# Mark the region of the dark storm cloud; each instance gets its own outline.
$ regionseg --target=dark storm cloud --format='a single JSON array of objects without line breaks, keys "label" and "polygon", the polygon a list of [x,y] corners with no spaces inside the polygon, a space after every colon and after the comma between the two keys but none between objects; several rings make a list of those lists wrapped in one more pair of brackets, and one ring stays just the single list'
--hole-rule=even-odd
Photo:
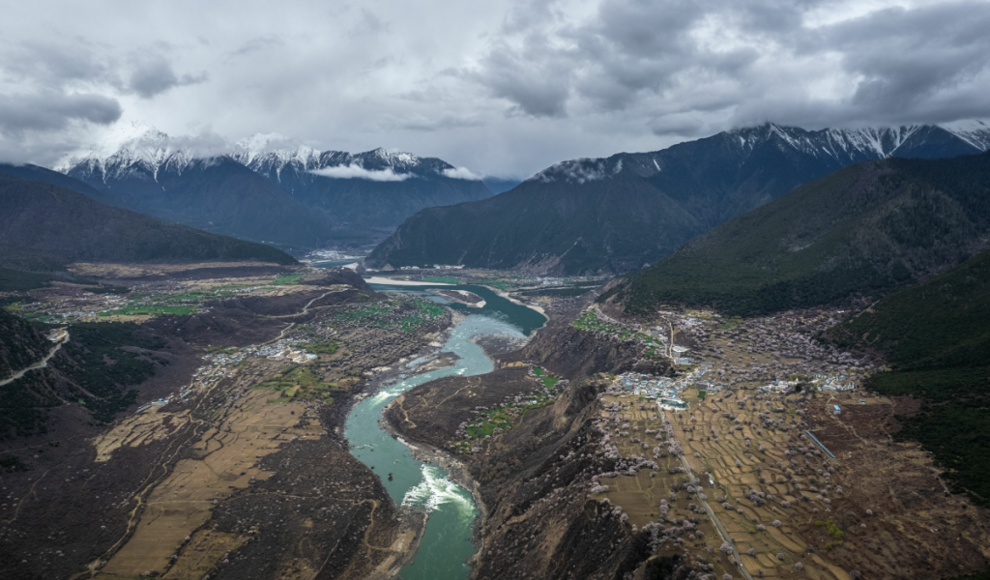
[{"label": "dark storm cloud", "polygon": [[[917,7],[883,9],[820,26],[808,23],[814,11],[831,9],[836,3],[808,1],[778,2],[604,0],[589,19],[561,24],[560,13],[546,7],[529,21],[516,17],[508,38],[493,44],[470,76],[497,97],[510,101],[511,110],[538,116],[570,117],[631,110],[654,118],[653,132],[667,135],[671,129],[695,132],[699,122],[676,117],[688,111],[707,112],[724,109],[735,123],[775,120],[802,125],[840,123],[936,122],[990,114],[990,99],[978,98],[989,93],[990,3],[959,2]],[[816,92],[823,75],[834,78],[833,93]],[[657,122],[667,115],[676,116],[668,122]]]},{"label": "dark storm cloud", "polygon": [[104,125],[112,123],[120,118],[122,110],[119,103],[116,99],[94,94],[63,94],[55,92],[32,93],[34,94],[8,95],[0,94],[0,134],[18,136],[27,131],[48,131],[66,128],[72,121],[84,121]]},{"label": "dark storm cloud", "polygon": [[187,86],[201,83],[207,81],[207,75],[203,73],[196,75],[185,74],[180,77],[175,73],[170,62],[162,56],[154,56],[149,58],[137,59],[137,63],[129,79],[128,89],[143,98],[149,99],[180,86]]},{"label": "dark storm cloud", "polygon": [[207,3],[179,0],[162,4],[36,0],[8,5],[0,24],[0,154],[23,151],[33,162],[50,162],[74,144],[88,152],[90,144],[107,142],[133,121],[144,121],[174,136],[207,134],[210,151],[255,133],[278,132],[310,146],[328,149],[368,150],[380,146],[436,156],[476,171],[521,178],[565,158],[608,155],[621,150],[651,150],[742,125],[768,121],[808,127],[931,123],[990,116],[990,2],[912,0],[491,0],[481,3],[381,0],[373,4],[307,1],[277,8],[268,0],[219,0]]}]

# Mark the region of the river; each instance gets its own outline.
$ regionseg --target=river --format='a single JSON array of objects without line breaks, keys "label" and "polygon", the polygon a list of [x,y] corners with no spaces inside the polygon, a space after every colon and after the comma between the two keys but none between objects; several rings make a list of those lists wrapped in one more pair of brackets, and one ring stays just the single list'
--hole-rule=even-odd
[{"label": "river", "polygon": [[[480,295],[486,300],[486,306],[480,310],[452,303],[417,288],[374,285],[375,290],[418,294],[465,312],[468,316],[452,330],[442,350],[457,354],[459,359],[454,366],[409,376],[401,375],[390,383],[382,384],[378,393],[359,402],[348,415],[345,431],[355,457],[376,471],[393,500],[404,505],[415,506],[429,513],[427,526],[413,561],[402,569],[400,576],[403,580],[460,580],[468,577],[470,569],[466,561],[476,552],[471,540],[473,523],[479,512],[469,492],[447,478],[447,471],[437,465],[421,462],[413,457],[408,447],[392,437],[380,427],[379,422],[384,407],[404,391],[432,380],[452,375],[469,376],[492,372],[493,365],[482,349],[469,340],[479,336],[500,334],[522,339],[547,320],[539,313],[500,297],[486,288],[475,286],[444,286],[448,289],[465,289]],[[410,369],[422,361],[411,361],[405,365]]]}]

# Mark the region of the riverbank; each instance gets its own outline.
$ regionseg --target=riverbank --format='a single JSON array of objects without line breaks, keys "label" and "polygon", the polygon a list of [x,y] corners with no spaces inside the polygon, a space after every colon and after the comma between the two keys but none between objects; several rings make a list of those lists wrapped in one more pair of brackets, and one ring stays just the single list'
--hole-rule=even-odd
[{"label": "riverbank", "polygon": [[396,286],[451,286],[454,284],[445,283],[429,282],[395,279],[386,278],[377,276],[373,276],[365,279],[365,282],[369,284],[376,284]]},{"label": "riverbank", "polygon": [[481,286],[490,290],[500,297],[501,297],[515,304],[526,307],[538,312],[549,320],[549,316],[546,314],[545,309],[537,305],[529,304],[523,302],[513,297],[506,291],[491,286],[481,285]]}]

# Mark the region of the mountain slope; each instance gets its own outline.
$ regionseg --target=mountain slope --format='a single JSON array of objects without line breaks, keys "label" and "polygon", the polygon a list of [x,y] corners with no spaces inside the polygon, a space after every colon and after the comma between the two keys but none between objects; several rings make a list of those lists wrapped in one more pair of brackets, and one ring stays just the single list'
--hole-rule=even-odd
[{"label": "mountain slope", "polygon": [[921,413],[906,420],[905,427],[897,436],[921,441],[947,469],[946,475],[972,494],[974,501],[987,505],[990,498],[990,422],[985,421],[990,408],[990,252],[985,251],[946,273],[927,282],[887,296],[867,310],[829,330],[829,338],[843,346],[880,351],[891,366],[891,370],[874,375],[869,381],[868,387],[885,395],[908,395],[922,398],[926,403]]},{"label": "mountain slope", "polygon": [[[399,266],[453,263],[476,267],[505,268],[525,265],[549,272],[627,271],[665,256],[687,240],[731,218],[776,199],[801,184],[861,161],[890,157],[946,157],[983,152],[990,141],[990,126],[976,124],[963,130],[929,126],[880,129],[808,131],[769,124],[758,127],[735,130],[650,153],[620,154],[604,159],[582,159],[560,163],[541,172],[510,191],[487,200],[438,209],[426,209],[411,218],[369,256],[370,266]],[[451,247],[464,249],[456,254]]]},{"label": "mountain slope", "polygon": [[104,204],[110,204],[113,202],[98,190],[83,182],[59,172],[31,164],[15,165],[17,164],[0,163],[0,174],[47,183],[75,191]]},{"label": "mountain slope", "polygon": [[269,241],[282,244],[311,247],[325,242],[331,238],[329,225],[316,217],[288,194],[229,157],[215,157],[207,159],[190,159],[181,151],[166,156],[155,164],[123,154],[112,157],[105,162],[93,158],[73,167],[67,174],[100,191],[115,205],[174,222],[205,230],[257,241]]},{"label": "mountain slope", "polygon": [[137,262],[158,261],[254,260],[284,264],[295,263],[294,259],[275,248],[200,231],[184,226],[166,222],[119,208],[103,205],[79,193],[49,184],[0,174],[0,266],[21,269],[57,269],[73,261]]},{"label": "mountain slope", "polygon": [[990,245],[990,153],[941,160],[893,159],[860,163],[807,184],[765,206],[734,219],[691,241],[665,260],[634,274],[602,298],[624,302],[629,313],[647,313],[663,302],[713,306],[730,314],[752,314],[845,301],[856,295],[876,296],[913,281],[939,273]]},{"label": "mountain slope", "polygon": [[335,151],[322,152],[290,143],[279,135],[257,135],[230,147],[199,149],[150,127],[137,123],[91,151],[64,159],[57,169],[99,191],[104,197],[95,199],[201,229],[249,239],[310,248],[332,243],[356,245],[377,243],[405,219],[422,208],[482,199],[493,195],[478,178],[439,159],[376,150],[358,154]]},{"label": "mountain slope", "polygon": [[259,148],[259,143],[246,144],[242,142],[242,149],[232,157],[289,193],[303,205],[322,214],[332,223],[361,228],[393,229],[420,209],[483,199],[493,195],[479,179],[462,177],[454,166],[435,158],[422,158],[406,153],[393,153],[380,149],[358,154],[336,151],[317,151],[303,147],[292,150],[274,150]]}]

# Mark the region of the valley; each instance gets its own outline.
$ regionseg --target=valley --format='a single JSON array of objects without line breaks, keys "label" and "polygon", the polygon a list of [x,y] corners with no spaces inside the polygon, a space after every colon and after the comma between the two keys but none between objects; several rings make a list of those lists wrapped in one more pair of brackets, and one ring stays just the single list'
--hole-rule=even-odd
[{"label": "valley", "polygon": [[[498,579],[965,578],[988,570],[985,442],[987,153],[942,159],[960,147],[983,148],[938,127],[884,133],[880,150],[864,144],[862,132],[812,132],[771,125],[732,131],[657,152],[560,162],[494,198],[473,175],[435,159],[379,150],[363,153],[271,150],[260,141],[219,157],[199,158],[173,148],[167,135],[146,132],[111,156],[94,154],[55,173],[37,166],[0,165],[0,204],[5,206],[0,282],[0,566],[14,578],[349,578]],[[704,165],[726,169],[718,178],[689,176]],[[525,216],[503,205],[525,195]],[[367,241],[395,233],[370,252]],[[932,159],[897,159],[900,151]]]},{"label": "valley", "polygon": [[[141,351],[155,363],[154,377],[135,385],[136,402],[106,426],[86,420],[86,401],[50,409],[44,427],[35,435],[6,440],[2,443],[4,503],[0,508],[3,566],[15,578],[37,573],[59,577],[131,578],[148,573],[173,578],[270,576],[305,577],[315,574],[357,578],[384,573],[404,560],[423,523],[416,514],[398,514],[374,473],[355,460],[340,433],[349,403],[360,398],[374,369],[429,353],[450,321],[450,315],[415,298],[378,296],[349,271],[319,270],[259,278],[253,267],[212,263],[171,270],[174,280],[140,266],[120,265],[105,269],[132,277],[104,279],[114,287],[124,283],[172,284],[174,293],[188,298],[190,283],[203,293],[193,312],[184,314],[143,313],[126,316],[163,338],[162,351]],[[218,297],[212,290],[227,288],[232,281],[254,290]],[[37,299],[39,314],[58,316]],[[35,383],[16,379],[12,386],[32,388]],[[46,385],[72,379],[53,377]],[[84,322],[67,320],[70,329]]]},{"label": "valley", "polygon": [[[688,568],[720,577],[787,577],[796,574],[817,578],[948,577],[983,569],[987,560],[986,511],[950,489],[930,455],[916,443],[893,441],[903,416],[917,412],[917,402],[863,391],[863,379],[875,371],[874,362],[814,341],[810,335],[838,321],[835,311],[792,311],[761,319],[723,319],[703,311],[666,311],[656,322],[673,330],[680,352],[677,373],[636,373],[614,352],[591,378],[557,375],[544,367],[567,368],[531,346],[500,359],[500,369],[482,377],[444,379],[423,385],[396,399],[386,417],[403,436],[448,450],[466,464],[491,512],[481,534],[485,540],[477,562],[476,577],[612,577],[623,569],[637,577],[657,569]],[[600,341],[637,349],[644,358],[648,347],[615,324],[609,329],[593,329]],[[575,546],[573,534],[593,534]],[[561,357],[586,357],[572,348]],[[628,331],[643,329],[633,322]]]}]

